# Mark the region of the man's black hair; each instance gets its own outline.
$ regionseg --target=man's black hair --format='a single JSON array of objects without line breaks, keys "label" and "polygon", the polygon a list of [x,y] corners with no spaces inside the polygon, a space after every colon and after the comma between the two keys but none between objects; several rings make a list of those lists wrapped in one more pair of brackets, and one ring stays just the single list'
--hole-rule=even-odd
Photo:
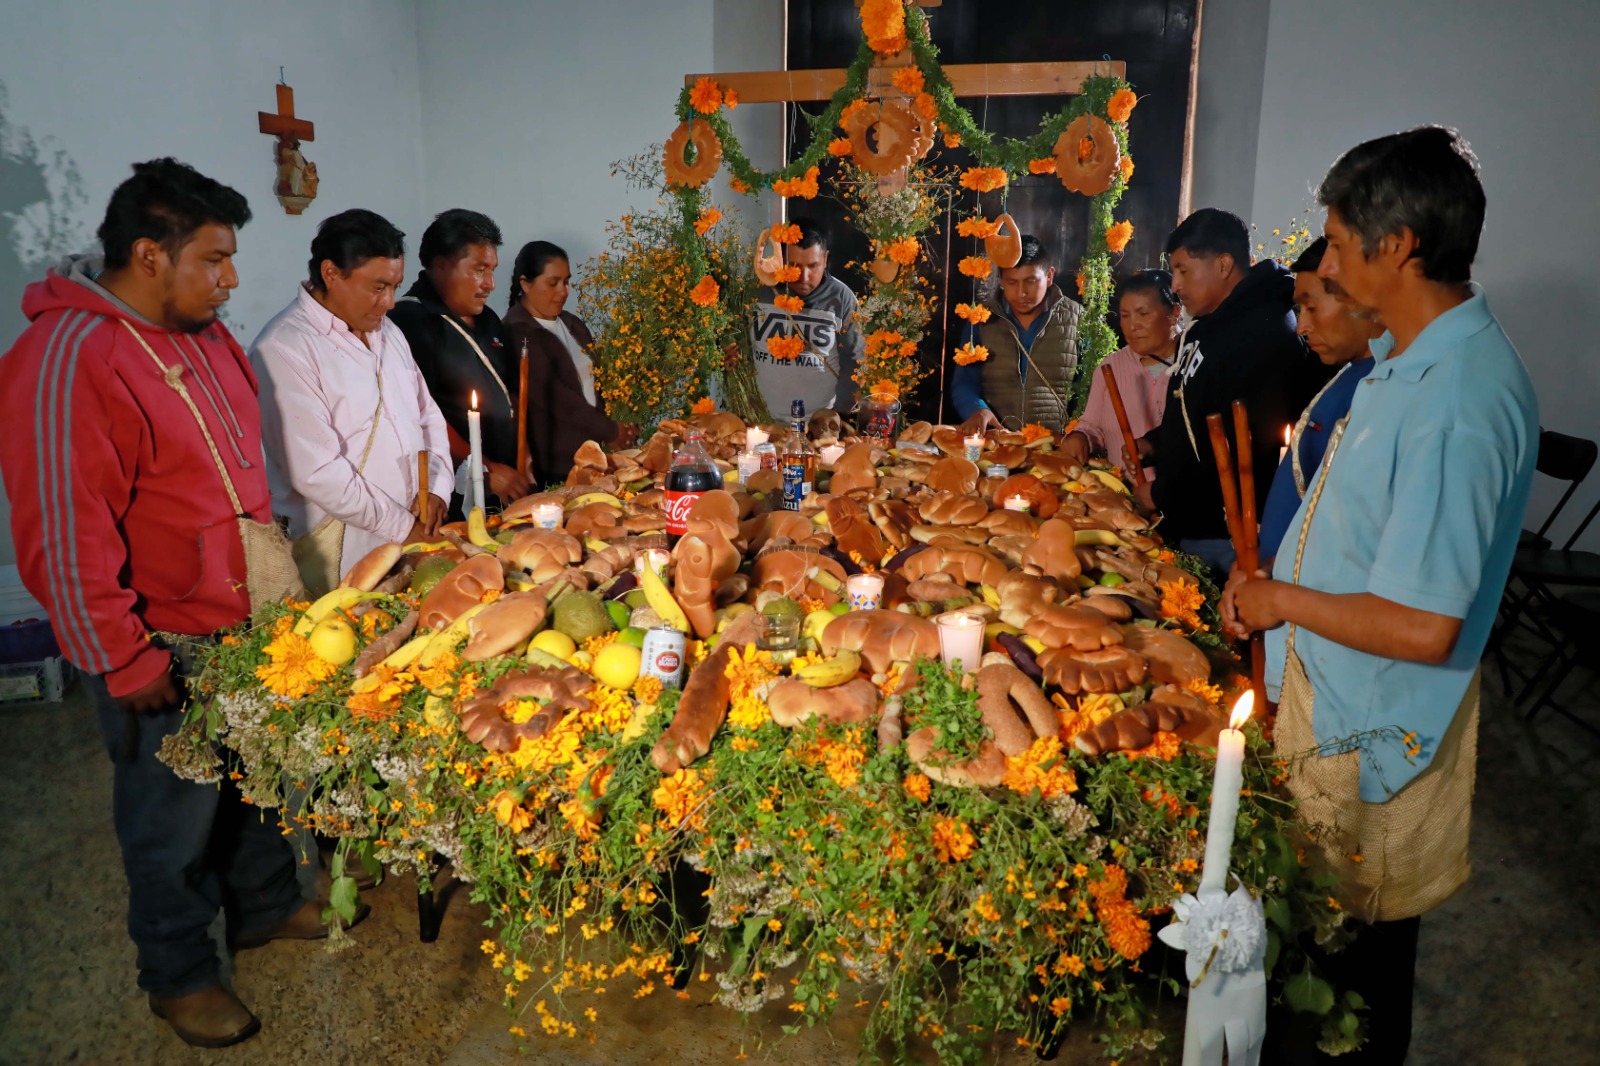
[{"label": "man's black hair", "polygon": [[1292,273],[1316,272],[1325,255],[1327,247],[1327,241],[1325,237],[1318,237],[1293,262],[1290,267]]},{"label": "man's black hair", "polygon": [[564,249],[548,241],[531,241],[522,246],[515,259],[511,281],[510,307],[515,307],[523,297],[520,281],[525,280],[532,281],[541,275],[549,262],[556,260],[570,261],[568,254]]},{"label": "man's black hair", "polygon": [[340,274],[347,277],[368,260],[374,258],[398,259],[404,256],[404,234],[386,219],[372,211],[356,208],[330,216],[321,223],[312,242],[308,269],[311,288],[317,292],[326,291],[320,268],[324,261],[331,261]]},{"label": "man's black hair", "polygon": [[1246,224],[1236,214],[1215,208],[1203,208],[1193,212],[1176,227],[1169,236],[1164,249],[1168,258],[1180,249],[1197,258],[1208,258],[1223,254],[1231,256],[1239,270],[1247,269],[1251,264],[1249,234]]},{"label": "man's black hair", "polygon": [[134,242],[147,238],[158,242],[174,261],[197,230],[208,223],[240,228],[253,216],[244,195],[169,157],[133,164],[133,175],[115,188],[97,233],[104,251],[105,269],[117,270],[129,265]]},{"label": "man's black hair", "polygon": [[454,261],[460,258],[471,245],[487,244],[498,248],[503,242],[500,229],[492,220],[482,213],[465,209],[449,209],[436,216],[423,233],[419,250],[419,258],[423,267],[427,268],[439,258]]},{"label": "man's black hair", "polygon": [[1369,141],[1348,150],[1331,168],[1317,192],[1318,203],[1337,212],[1341,221],[1361,238],[1363,254],[1371,257],[1383,237],[1409,228],[1417,240],[1416,253],[1424,277],[1437,283],[1458,284],[1469,281],[1485,217],[1486,199],[1474,152],[1456,130],[1429,124]]},{"label": "man's black hair", "polygon": [[1145,292],[1152,294],[1166,310],[1170,311],[1177,306],[1178,302],[1172,290],[1172,278],[1168,271],[1160,269],[1144,269],[1136,272],[1125,278],[1118,284],[1112,306],[1114,311],[1120,310],[1120,304],[1123,297],[1131,294]]},{"label": "man's black hair", "polygon": [[1031,234],[1023,234],[1020,239],[1021,252],[1020,257],[1013,267],[1036,266],[1047,271],[1055,266],[1052,258],[1041,241]]},{"label": "man's black hair", "polygon": [[824,253],[830,250],[830,238],[827,230],[819,221],[809,218],[794,218],[790,221],[800,229],[800,238],[794,246],[800,248],[820,248]]}]

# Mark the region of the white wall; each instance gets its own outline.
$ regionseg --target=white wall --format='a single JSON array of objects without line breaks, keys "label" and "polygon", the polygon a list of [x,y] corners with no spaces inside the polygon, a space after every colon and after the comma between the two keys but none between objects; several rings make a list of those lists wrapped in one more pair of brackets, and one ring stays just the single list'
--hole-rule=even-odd
[{"label": "white wall", "polygon": [[1192,208],[1218,207],[1248,218],[1253,208],[1254,182],[1271,0],[1202,0],[1201,13],[1199,72],[1195,106],[1196,135],[1193,150]]},{"label": "white wall", "polygon": [[[256,217],[239,234],[239,284],[225,317],[244,343],[291,298],[295,281],[304,275],[310,239],[320,219],[351,206],[371,207],[407,230],[414,249],[422,213],[416,8],[404,0],[273,0],[269,3],[146,0],[133,4],[88,0],[59,5],[0,0],[0,81],[6,93],[0,112],[6,143],[0,144],[0,350],[5,349],[25,325],[18,309],[22,288],[63,251],[88,251],[110,193],[136,161],[171,154],[247,195]],[[319,198],[299,217],[286,216],[272,194],[275,172],[273,140],[257,131],[257,111],[273,111],[280,63],[295,91],[296,113],[315,122],[315,139],[301,149],[319,167]],[[0,563],[12,560],[8,515],[0,499]],[[58,152],[78,177],[51,163]]]},{"label": "white wall", "polygon": [[[1429,121],[1455,126],[1468,138],[1481,162],[1489,210],[1475,274],[1534,377],[1545,427],[1592,438],[1600,431],[1594,409],[1600,394],[1600,360],[1593,278],[1596,248],[1600,248],[1600,209],[1591,187],[1600,167],[1600,81],[1595,62],[1600,46],[1593,0],[1339,0],[1271,0],[1255,152],[1198,177],[1213,201],[1228,207],[1247,200],[1250,220],[1266,231],[1304,213],[1316,184],[1341,151],[1363,140]],[[1241,36],[1234,45],[1233,69],[1202,71],[1201,115],[1210,117],[1197,131],[1197,168],[1208,140],[1233,145],[1243,117],[1204,108],[1208,79],[1221,79],[1212,95],[1241,94],[1240,81],[1248,78],[1250,40]],[[1256,19],[1266,0],[1205,0],[1203,63],[1219,23]],[[1553,530],[1563,540],[1600,493],[1598,471]],[[1539,479],[1529,516],[1541,521],[1557,496],[1549,482]],[[1590,527],[1582,546],[1600,549],[1600,528]]]}]

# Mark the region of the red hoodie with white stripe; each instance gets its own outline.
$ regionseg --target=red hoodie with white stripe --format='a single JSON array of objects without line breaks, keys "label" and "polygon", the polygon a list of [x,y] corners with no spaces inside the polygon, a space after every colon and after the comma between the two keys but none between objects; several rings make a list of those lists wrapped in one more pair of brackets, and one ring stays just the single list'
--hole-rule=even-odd
[{"label": "red hoodie with white stripe", "polygon": [[148,641],[152,630],[201,635],[237,624],[249,615],[243,553],[233,507],[194,416],[123,322],[130,323],[167,366],[182,366],[182,378],[211,432],[244,508],[258,521],[270,521],[270,497],[262,453],[256,379],[241,348],[220,321],[193,335],[152,325],[95,283],[99,260],[74,257],[25,290],[21,308],[32,323],[0,361],[0,470],[11,505],[11,528],[22,580],[47,611],[65,657],[87,672],[105,675],[111,695],[126,696],[156,679],[169,666],[169,654]]}]

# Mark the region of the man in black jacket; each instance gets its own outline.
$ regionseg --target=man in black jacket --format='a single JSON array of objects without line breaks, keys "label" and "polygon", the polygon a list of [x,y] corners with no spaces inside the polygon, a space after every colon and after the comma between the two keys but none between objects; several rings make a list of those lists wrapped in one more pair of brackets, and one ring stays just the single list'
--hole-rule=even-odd
[{"label": "man in black jacket", "polygon": [[1236,215],[1210,207],[1192,213],[1170,234],[1166,248],[1173,276],[1173,289],[1193,321],[1180,343],[1161,424],[1140,441],[1140,452],[1156,466],[1155,480],[1137,491],[1142,505],[1164,515],[1161,529],[1167,540],[1226,574],[1234,560],[1206,418],[1211,413],[1222,413],[1232,439],[1232,402],[1242,399],[1249,410],[1254,468],[1264,474],[1256,479],[1257,514],[1264,504],[1285,432],[1330,374],[1307,350],[1297,334],[1293,310],[1293,276],[1272,259],[1251,265],[1248,230]]}]

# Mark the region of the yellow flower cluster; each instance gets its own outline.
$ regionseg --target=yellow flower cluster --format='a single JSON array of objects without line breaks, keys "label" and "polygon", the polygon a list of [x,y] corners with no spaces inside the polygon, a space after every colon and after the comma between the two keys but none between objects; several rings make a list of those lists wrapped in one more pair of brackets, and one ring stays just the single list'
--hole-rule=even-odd
[{"label": "yellow flower cluster", "polygon": [[971,856],[976,840],[966,822],[960,819],[942,815],[934,818],[932,828],[932,840],[937,860],[946,863],[964,860]]},{"label": "yellow flower cluster", "polygon": [[757,694],[760,688],[777,677],[780,671],[771,654],[751,644],[742,649],[735,648],[732,652],[724,674],[728,678],[731,701],[728,717],[729,724],[739,729],[754,731],[771,720],[770,710],[765,700]]},{"label": "yellow flower cluster", "polygon": [[[288,699],[299,698],[308,695],[337,672],[337,668],[316,655],[308,640],[294,633],[289,625],[284,625],[264,650],[270,662],[256,668],[255,675],[269,691],[278,696]],[[288,615],[282,620],[293,624]]]},{"label": "yellow flower cluster", "polygon": [[986,361],[989,355],[989,351],[986,347],[968,342],[956,350],[953,355],[954,362],[958,365],[963,366]]},{"label": "yellow flower cluster", "polygon": [[905,66],[897,69],[892,77],[892,82],[895,87],[908,95],[915,95],[921,93],[925,86],[925,78],[921,70],[913,66]]},{"label": "yellow flower cluster", "polygon": [[891,330],[877,330],[867,336],[865,343],[865,353],[868,358],[887,358],[894,357],[909,358],[916,353],[916,343],[905,338],[900,332]]},{"label": "yellow flower cluster", "polygon": [[777,179],[772,182],[772,189],[777,195],[787,198],[797,197],[810,200],[817,196],[819,189],[818,185],[819,167],[810,166],[803,177],[792,179]]},{"label": "yellow flower cluster", "polygon": [[653,793],[652,799],[655,807],[663,812],[669,828],[677,828],[686,824],[697,829],[703,825],[703,815],[701,810],[707,798],[706,785],[700,772],[693,769],[681,769],[669,777],[665,777]]},{"label": "yellow flower cluster", "polygon": [[1061,740],[1057,737],[1036,739],[1028,750],[1020,755],[1007,758],[1007,767],[1002,784],[1020,794],[1028,795],[1037,791],[1044,799],[1077,791],[1078,786],[1074,772],[1065,764]]},{"label": "yellow flower cluster", "polygon": [[931,782],[927,776],[919,773],[914,773],[906,776],[902,783],[904,790],[911,796],[922,803],[928,803],[931,793]]}]

